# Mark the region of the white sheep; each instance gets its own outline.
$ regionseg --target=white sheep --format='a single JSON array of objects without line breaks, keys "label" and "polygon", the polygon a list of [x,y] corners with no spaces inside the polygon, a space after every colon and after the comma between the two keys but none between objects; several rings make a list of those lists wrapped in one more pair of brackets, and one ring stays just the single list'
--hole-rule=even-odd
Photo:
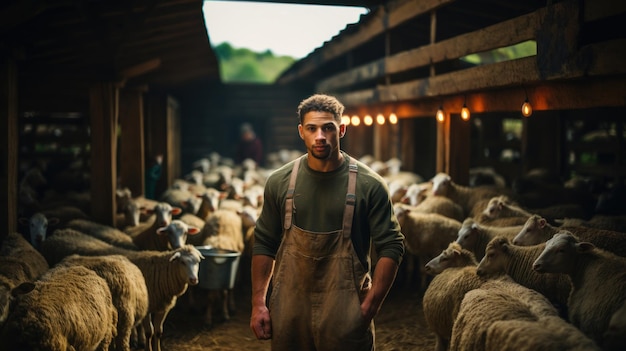
[{"label": "white sheep", "polygon": [[432,195],[425,198],[418,205],[414,206],[402,203],[398,203],[395,205],[404,206],[410,206],[410,210],[413,212],[430,213],[436,213],[456,220],[460,222],[464,220],[465,216],[462,207],[452,201],[448,198],[443,196]]},{"label": "white sheep", "polygon": [[9,316],[0,335],[0,348],[6,350],[108,350],[116,331],[117,313],[112,303],[112,297],[106,282],[93,271],[84,267],[74,266],[52,268],[38,280],[33,283],[24,283],[12,290],[14,298]]},{"label": "white sheep", "polygon": [[405,237],[405,243],[408,253],[418,257],[419,267],[421,274],[421,288],[425,291],[427,284],[428,278],[424,272],[422,272],[426,263],[436,256],[440,254],[442,250],[446,248],[450,242],[454,241],[461,226],[460,222],[436,213],[424,213],[414,212],[405,206],[398,203],[394,205],[394,211]]},{"label": "white sheep", "polygon": [[504,188],[500,188],[489,186],[470,187],[461,185],[454,182],[448,174],[444,173],[438,173],[432,180],[432,194],[448,197],[463,208],[465,216],[470,216],[475,206],[480,205],[480,212],[484,208],[483,201],[487,201],[493,197],[505,194],[506,190]]},{"label": "white sheep", "polygon": [[56,226],[59,222],[59,218],[49,218],[41,212],[36,212],[28,218],[24,217],[20,217],[18,220],[20,224],[28,226],[28,234],[30,238],[30,242],[35,248],[39,248],[40,245],[45,239],[48,234],[48,226]]},{"label": "white sheep", "polygon": [[541,274],[533,270],[532,266],[534,262],[539,255],[545,248],[545,243],[532,246],[522,246],[512,245],[509,239],[501,236],[497,236],[489,242],[485,251],[485,255],[480,262],[477,269],[478,276],[497,276],[502,274],[506,274],[519,284],[534,290],[546,296],[551,303],[560,311],[562,315],[567,316],[567,306],[568,300],[571,290],[571,282],[565,274],[549,273]]},{"label": "white sheep", "polygon": [[111,292],[112,301],[118,313],[117,328],[117,334],[115,338],[115,349],[121,351],[130,351],[130,339],[133,328],[137,327],[146,316],[148,312],[148,292],[145,280],[141,270],[126,257],[121,255],[91,256],[70,255],[61,261],[57,266],[74,266],[79,265],[92,270],[105,280]]},{"label": "white sheep", "polygon": [[582,241],[587,241],[592,243],[597,247],[614,253],[621,256],[626,256],[626,233],[612,231],[582,226],[564,226],[558,227],[550,225],[545,218],[538,215],[533,215],[527,221],[521,230],[513,239],[513,243],[517,245],[523,245],[525,246],[538,244],[549,240],[553,235],[562,230],[566,230],[572,233]]},{"label": "white sheep", "polygon": [[593,342],[574,327],[559,317],[555,309],[544,296],[533,290],[516,283],[507,275],[488,280],[478,288],[466,293],[461,303],[458,314],[453,326],[450,344],[450,350],[461,351],[489,351],[522,350],[526,351],[545,350],[600,350]]},{"label": "white sheep", "polygon": [[181,208],[183,212],[197,214],[200,208],[202,200],[197,196],[202,193],[197,194],[190,191],[177,189],[169,188],[162,194],[160,198],[160,202],[169,203],[172,207],[176,207]]},{"label": "white sheep", "polygon": [[501,196],[492,197],[485,208],[480,215],[474,217],[476,221],[486,225],[497,226],[504,226],[523,225],[532,214],[524,209],[515,204],[506,196],[500,195]]},{"label": "white sheep", "polygon": [[155,250],[162,251],[170,249],[171,245],[167,236],[162,235],[158,235],[157,231],[159,228],[166,227],[172,222],[172,216],[180,214],[183,211],[178,207],[174,207],[167,203],[163,202],[159,202],[150,212],[154,213],[154,220],[151,219],[144,224],[136,227],[126,229],[126,233],[130,235],[134,244],[142,250]]},{"label": "white sheep", "polygon": [[66,228],[72,229],[92,236],[116,246],[132,250],[138,250],[139,248],[133,241],[133,239],[126,233],[114,227],[96,222],[91,220],[81,219],[70,220],[66,225]]},{"label": "white sheep", "polygon": [[49,265],[43,256],[19,233],[15,232],[11,232],[5,237],[0,246],[0,256],[5,256],[20,257],[29,265],[36,276],[48,270],[49,269]]},{"label": "white sheep", "polygon": [[476,267],[477,263],[472,253],[462,249],[457,243],[452,243],[442,253],[427,264],[427,272],[435,275],[425,292],[422,301],[424,317],[427,325],[436,335],[435,351],[442,351],[448,350],[454,321],[458,313],[460,305],[465,293],[481,286],[484,280],[476,275]]},{"label": "white sheep", "polygon": [[568,300],[569,320],[585,334],[601,345],[612,314],[619,309],[626,299],[626,258],[614,254],[596,247],[592,243],[581,241],[570,232],[564,230],[559,232],[546,242],[545,249],[533,264],[533,269],[540,273],[563,273],[568,275],[572,283],[572,290]]},{"label": "white sheep", "polygon": [[472,251],[478,260],[482,259],[485,253],[485,248],[490,241],[497,236],[503,236],[509,238],[513,238],[522,228],[522,226],[510,226],[502,227],[485,225],[477,222],[472,218],[468,217],[463,222],[458,232],[457,242],[464,248]]}]

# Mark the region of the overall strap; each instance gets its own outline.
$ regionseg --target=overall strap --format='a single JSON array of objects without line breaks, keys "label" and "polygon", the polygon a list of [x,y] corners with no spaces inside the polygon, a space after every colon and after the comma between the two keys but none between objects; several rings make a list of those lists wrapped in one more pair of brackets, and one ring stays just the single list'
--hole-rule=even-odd
[{"label": "overall strap", "polygon": [[287,192],[285,207],[284,229],[288,229],[292,226],[293,208],[293,198],[295,190],[295,186],[300,162],[303,157],[301,157],[295,160],[290,178],[289,186]]},{"label": "overall strap", "polygon": [[356,201],[356,180],[358,171],[358,167],[356,161],[353,157],[350,157],[349,171],[348,186],[346,197],[346,204],[344,212],[343,223],[343,237],[348,239],[351,235],[351,231]]}]

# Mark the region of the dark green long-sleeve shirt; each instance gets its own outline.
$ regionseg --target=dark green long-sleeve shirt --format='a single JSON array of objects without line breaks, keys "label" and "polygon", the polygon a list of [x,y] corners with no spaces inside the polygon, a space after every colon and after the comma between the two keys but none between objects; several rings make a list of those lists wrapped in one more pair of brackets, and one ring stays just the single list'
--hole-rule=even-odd
[{"label": "dark green long-sleeve shirt", "polygon": [[[395,215],[387,186],[383,178],[364,164],[357,161],[358,169],[356,192],[356,203],[352,231],[352,241],[356,252],[365,268],[370,270],[369,254],[371,241],[379,257],[389,257],[400,263],[404,252],[403,235]],[[320,172],[310,169],[305,158],[301,160],[294,196],[294,224],[304,230],[318,232],[329,232],[341,229],[347,191],[349,156],[343,152],[345,162],[337,169],[330,172]],[[274,257],[282,240],[285,211],[285,200],[293,165],[293,161],[273,172],[267,180],[265,187],[263,208],[256,224],[253,254],[259,254]]]}]

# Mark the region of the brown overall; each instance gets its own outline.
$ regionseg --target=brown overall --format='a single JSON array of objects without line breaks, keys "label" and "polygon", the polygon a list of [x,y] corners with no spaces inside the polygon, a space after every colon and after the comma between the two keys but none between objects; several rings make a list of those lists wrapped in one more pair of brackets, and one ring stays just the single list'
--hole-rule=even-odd
[{"label": "brown overall", "polygon": [[346,203],[343,219],[343,229],[330,232],[314,232],[306,231],[292,224],[293,210],[293,198],[300,159],[294,163],[288,190],[282,242],[277,253],[272,293],[269,306],[272,320],[272,351],[329,351],[374,350],[374,323],[365,324],[361,312],[360,305],[371,285],[370,275],[364,268],[353,247],[351,239],[351,230],[355,204],[355,195],[357,168],[356,162],[351,157]]}]

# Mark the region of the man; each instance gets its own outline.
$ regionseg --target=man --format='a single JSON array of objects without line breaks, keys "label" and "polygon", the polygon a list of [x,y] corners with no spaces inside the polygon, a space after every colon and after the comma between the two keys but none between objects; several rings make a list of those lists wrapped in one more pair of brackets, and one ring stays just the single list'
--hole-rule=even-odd
[{"label": "man", "polygon": [[256,134],[251,124],[245,123],[240,126],[240,134],[241,138],[239,143],[237,146],[235,154],[235,162],[240,163],[247,159],[251,159],[256,162],[257,166],[263,166],[263,145],[261,139]]},{"label": "man", "polygon": [[[340,139],[345,135],[346,126],[340,122],[344,107],[335,97],[317,94],[302,101],[298,108],[299,119],[298,132],[306,147],[308,153],[277,170],[268,178],[264,194],[264,205],[256,226],[252,263],[252,309],[250,326],[258,339],[270,339],[274,351],[374,350],[374,320],[394,280],[404,252],[403,237],[393,211],[388,189],[382,177],[340,149]],[[370,247],[372,243],[379,257],[372,280],[370,276]],[[271,280],[273,286],[268,307],[265,301]]]}]

